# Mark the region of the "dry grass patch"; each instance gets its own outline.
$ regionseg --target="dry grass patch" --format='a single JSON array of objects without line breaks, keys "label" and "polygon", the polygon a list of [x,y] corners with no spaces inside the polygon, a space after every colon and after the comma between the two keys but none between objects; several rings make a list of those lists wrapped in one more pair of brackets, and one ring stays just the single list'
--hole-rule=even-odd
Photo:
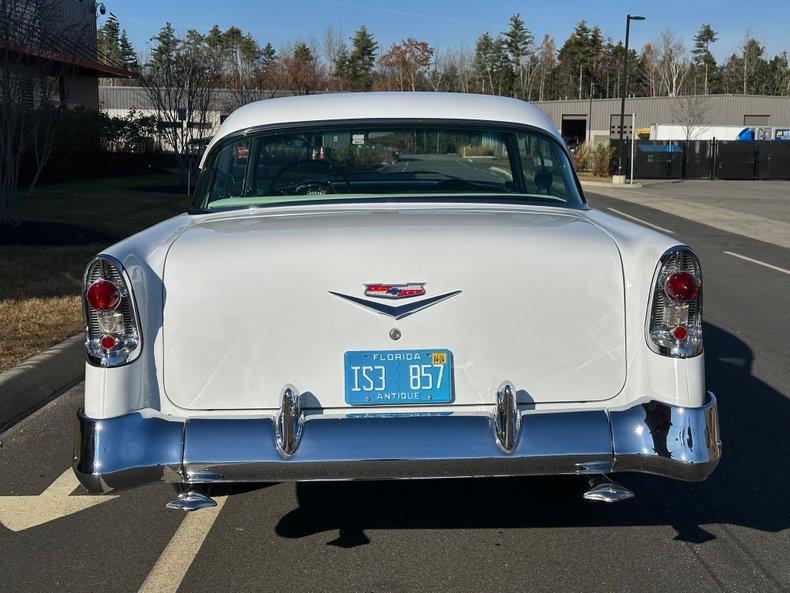
[{"label": "dry grass patch", "polygon": [[0,368],[7,368],[19,363],[33,355],[78,333],[82,328],[82,316],[79,296],[63,296],[57,297],[4,300],[0,302],[0,364]]},{"label": "dry grass patch", "polygon": [[105,243],[43,245],[0,245],[0,371],[14,365],[47,348],[83,330],[80,296],[84,267],[92,257],[114,242],[186,210],[189,205],[189,198],[174,191],[178,184],[178,177],[165,174],[121,178],[78,181],[41,186],[31,197],[26,207],[26,220],[50,222],[99,231],[109,238]]}]

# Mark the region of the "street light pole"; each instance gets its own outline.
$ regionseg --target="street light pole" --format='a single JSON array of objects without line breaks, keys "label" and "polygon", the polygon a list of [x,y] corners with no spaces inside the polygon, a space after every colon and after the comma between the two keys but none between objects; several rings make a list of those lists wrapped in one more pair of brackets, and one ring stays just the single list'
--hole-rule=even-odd
[{"label": "street light pole", "polygon": [[628,57],[630,29],[630,21],[645,20],[644,16],[633,16],[629,14],[627,16],[624,48],[623,67],[623,71],[621,87],[621,99],[620,124],[618,150],[619,155],[618,164],[618,175],[623,175],[623,164],[625,152],[624,147],[624,128],[625,106],[626,97],[628,85]]}]

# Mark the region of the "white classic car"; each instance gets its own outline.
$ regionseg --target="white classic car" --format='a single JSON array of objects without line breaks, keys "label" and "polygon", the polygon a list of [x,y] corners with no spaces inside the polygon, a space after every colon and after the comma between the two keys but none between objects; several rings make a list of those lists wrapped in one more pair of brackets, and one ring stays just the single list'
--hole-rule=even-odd
[{"label": "white classic car", "polygon": [[212,505],[210,485],[243,482],[580,474],[592,477],[585,498],[615,502],[633,494],[607,477],[614,472],[636,471],[701,481],[715,468],[721,454],[715,397],[705,390],[702,336],[702,277],[696,253],[671,238],[589,208],[560,135],[543,113],[523,101],[491,96],[432,93],[358,93],[294,97],[262,101],[242,107],[228,117],[206,150],[192,210],[109,247],[86,267],[84,298],[87,358],[84,409],[79,411],[74,471],[91,491],[106,491],[158,480],[175,483],[178,496],[167,505],[188,510]]}]

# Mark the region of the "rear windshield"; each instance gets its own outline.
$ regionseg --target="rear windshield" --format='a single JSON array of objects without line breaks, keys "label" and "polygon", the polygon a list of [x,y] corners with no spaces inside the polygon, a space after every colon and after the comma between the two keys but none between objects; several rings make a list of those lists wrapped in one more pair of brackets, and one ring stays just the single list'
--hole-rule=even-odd
[{"label": "rear windshield", "polygon": [[540,134],[516,129],[431,125],[355,126],[267,132],[226,141],[213,150],[202,173],[196,201],[197,208],[208,210],[239,207],[274,205],[297,202],[416,198],[451,201],[456,198],[525,201],[560,206],[578,207],[583,204],[571,166],[565,152],[556,141]]}]

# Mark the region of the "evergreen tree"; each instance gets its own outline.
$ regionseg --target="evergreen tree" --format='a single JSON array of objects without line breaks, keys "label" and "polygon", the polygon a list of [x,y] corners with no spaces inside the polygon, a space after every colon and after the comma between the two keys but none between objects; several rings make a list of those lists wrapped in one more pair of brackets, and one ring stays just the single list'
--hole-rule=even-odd
[{"label": "evergreen tree", "polygon": [[717,34],[709,24],[703,24],[694,36],[694,46],[692,50],[693,62],[696,70],[700,72],[702,80],[702,94],[708,94],[710,89],[710,83],[712,78],[716,81],[718,72],[716,62],[714,57],[710,51],[710,45],[718,39]]},{"label": "evergreen tree", "polygon": [[97,48],[101,58],[111,64],[118,66],[123,65],[123,59],[120,47],[120,28],[117,20],[111,17],[106,20],[102,27],[97,30]]},{"label": "evergreen tree", "polygon": [[487,31],[479,37],[475,45],[474,67],[481,92],[485,93],[502,95],[506,92],[510,78],[510,67],[505,43],[502,37],[493,38]]},{"label": "evergreen tree", "polygon": [[509,86],[514,97],[529,99],[531,92],[534,64],[533,46],[534,36],[526,27],[518,12],[510,16],[510,28],[502,34],[508,62]]},{"label": "evergreen tree", "polygon": [[131,70],[138,70],[139,66],[137,55],[131,43],[128,38],[126,31],[124,30],[121,34],[119,41],[119,49],[122,62],[125,68]]},{"label": "evergreen tree", "polygon": [[267,42],[261,51],[261,59],[260,57],[261,68],[263,72],[266,72],[272,69],[272,68],[276,63],[277,58],[277,54],[275,48],[270,44],[272,43]]},{"label": "evergreen tree", "polygon": [[378,49],[378,44],[365,26],[361,26],[351,39],[352,43],[352,50],[342,64],[336,64],[336,71],[342,72],[345,81],[352,90],[365,91],[371,90],[373,85],[373,70],[376,60],[376,53]]}]

